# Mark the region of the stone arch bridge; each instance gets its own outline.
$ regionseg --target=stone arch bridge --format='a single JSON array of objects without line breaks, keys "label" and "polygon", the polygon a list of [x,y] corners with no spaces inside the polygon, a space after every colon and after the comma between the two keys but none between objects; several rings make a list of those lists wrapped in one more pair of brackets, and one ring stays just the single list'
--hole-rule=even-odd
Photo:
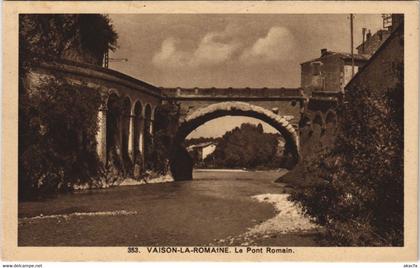
[{"label": "stone arch bridge", "polygon": [[209,120],[228,115],[246,116],[259,119],[269,124],[279,131],[285,139],[286,143],[285,150],[292,158],[292,167],[297,164],[303,152],[305,147],[302,143],[313,142],[312,132],[322,137],[328,124],[335,124],[336,120],[334,109],[337,103],[337,97],[335,93],[322,92],[310,98],[306,97],[301,88],[159,88],[116,71],[93,65],[63,60],[55,63],[42,63],[32,70],[31,83],[39,83],[42,77],[51,77],[58,76],[63,77],[71,83],[82,85],[89,90],[98,90],[102,97],[102,104],[98,114],[99,129],[97,133],[97,153],[106,167],[117,161],[124,175],[136,175],[136,170],[144,168],[143,164],[148,156],[145,152],[152,150],[156,114],[157,108],[166,103],[173,103],[178,110],[179,120],[175,123],[175,132],[171,145],[171,170],[175,180],[192,179],[192,163],[182,145],[183,140],[193,130]]}]

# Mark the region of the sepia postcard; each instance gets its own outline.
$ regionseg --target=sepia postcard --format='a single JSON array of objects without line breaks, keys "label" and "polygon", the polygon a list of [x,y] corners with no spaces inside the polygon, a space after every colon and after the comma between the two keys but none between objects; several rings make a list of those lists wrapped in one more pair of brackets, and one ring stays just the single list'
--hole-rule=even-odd
[{"label": "sepia postcard", "polygon": [[418,259],[418,42],[419,34],[418,2],[414,1],[330,1],[261,2],[257,1],[173,2],[100,1],[96,2],[12,1],[3,3],[2,168],[1,259],[7,261],[318,261],[375,262],[414,261]]}]

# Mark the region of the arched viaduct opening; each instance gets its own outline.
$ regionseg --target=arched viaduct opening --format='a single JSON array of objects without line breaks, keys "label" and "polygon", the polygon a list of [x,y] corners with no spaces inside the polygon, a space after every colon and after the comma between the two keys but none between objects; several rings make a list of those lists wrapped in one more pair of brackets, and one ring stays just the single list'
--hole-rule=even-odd
[{"label": "arched viaduct opening", "polygon": [[134,123],[133,130],[133,154],[133,163],[136,163],[141,156],[141,150],[142,152],[141,145],[142,131],[141,127],[142,119],[142,107],[141,102],[137,101],[134,106],[133,117],[133,125]]},{"label": "arched viaduct opening", "polygon": [[144,148],[145,168],[148,169],[152,169],[153,167],[152,159],[153,151],[153,131],[152,126],[153,128],[152,115],[152,109],[150,105],[146,103],[144,115],[145,113],[144,120],[144,139],[143,137],[144,143]]},{"label": "arched viaduct opening", "polygon": [[131,109],[131,103],[130,98],[126,97],[123,99],[122,108],[121,121],[122,127],[121,125],[122,144],[121,149],[123,161],[124,165],[125,165],[124,170],[129,170],[131,167],[131,161],[129,153],[129,147],[130,131]]},{"label": "arched viaduct opening", "polygon": [[223,102],[210,105],[204,108],[197,110],[186,117],[179,127],[174,139],[170,160],[170,167],[174,180],[192,180],[193,161],[189,154],[182,144],[185,139],[192,131],[208,121],[225,116],[244,116],[258,119],[268,124],[278,131],[283,137],[285,141],[285,153],[291,156],[291,161],[288,168],[295,166],[299,160],[299,138],[295,129],[285,117],[274,113],[264,108],[244,102]]},{"label": "arched viaduct opening", "polygon": [[153,114],[153,110],[150,104],[143,105],[139,99],[131,100],[130,96],[120,96],[112,91],[108,96],[105,107],[106,115],[103,129],[105,129],[103,145],[105,150],[102,158],[106,167],[113,175],[124,176],[133,175],[137,177],[144,168],[145,163],[150,163],[150,159],[153,148],[152,145],[153,140],[152,136]]},{"label": "arched viaduct opening", "polygon": [[106,166],[108,167],[113,166],[120,170],[124,170],[123,151],[121,147],[122,141],[121,124],[123,112],[121,101],[118,95],[112,93],[108,98],[107,104],[106,123]]},{"label": "arched viaduct opening", "polygon": [[336,130],[337,122],[337,116],[335,112],[330,110],[326,114],[326,120],[325,118],[326,127],[327,131],[328,131],[333,134],[335,134]]}]

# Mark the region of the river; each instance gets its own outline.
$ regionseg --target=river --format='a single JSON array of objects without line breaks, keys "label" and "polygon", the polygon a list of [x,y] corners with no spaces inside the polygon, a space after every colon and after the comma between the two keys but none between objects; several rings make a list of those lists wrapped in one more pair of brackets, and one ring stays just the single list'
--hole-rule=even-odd
[{"label": "river", "polygon": [[285,193],[284,185],[273,183],[275,179],[282,175],[285,171],[199,170],[194,170],[194,180],[192,181],[114,187],[106,189],[82,191],[76,193],[61,195],[57,198],[39,202],[23,202],[19,204],[19,214],[18,237],[19,246],[178,246],[223,245],[315,246],[314,232],[256,233],[250,238],[243,235],[270,222],[279,212],[272,203],[257,201],[255,196],[279,196]]}]

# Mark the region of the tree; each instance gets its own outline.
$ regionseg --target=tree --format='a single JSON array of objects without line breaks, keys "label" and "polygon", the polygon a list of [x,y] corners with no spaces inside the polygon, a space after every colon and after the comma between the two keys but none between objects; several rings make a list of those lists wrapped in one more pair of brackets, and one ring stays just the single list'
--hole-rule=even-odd
[{"label": "tree", "polygon": [[97,64],[102,60],[102,55],[109,49],[115,49],[117,36],[108,18],[103,15],[75,15],[25,14],[19,16],[19,175],[19,199],[28,199],[49,196],[62,191],[71,191],[74,184],[85,183],[93,183],[100,174],[101,168],[96,151],[97,114],[100,102],[99,92],[88,89],[85,85],[70,83],[55,73],[51,73],[48,79],[40,75],[40,83],[33,83],[31,74],[36,66],[43,61],[49,62],[69,58],[70,54],[78,55],[80,61],[86,61]]},{"label": "tree", "polygon": [[320,182],[304,187],[293,194],[291,198],[302,204],[308,214],[314,218],[316,222],[327,227],[327,240],[333,245],[358,246],[403,246],[404,200],[404,177],[403,166],[404,144],[403,109],[404,105],[403,68],[400,64],[395,69],[395,76],[399,82],[396,86],[381,92],[374,92],[366,88],[356,88],[347,92],[346,99],[340,112],[339,133],[333,149],[325,152],[316,160],[312,161],[306,175],[318,178]]},{"label": "tree", "polygon": [[96,152],[97,112],[101,101],[99,92],[88,90],[83,86],[72,85],[63,80],[54,78],[46,81],[31,95],[22,95],[19,116],[20,127],[19,132],[19,198],[27,199],[50,196],[63,191],[71,191],[74,184],[92,183],[100,174],[100,162]]},{"label": "tree", "polygon": [[261,123],[257,126],[248,123],[244,123],[239,127],[237,127],[231,131],[226,132],[217,145],[215,152],[208,158],[216,162],[217,165],[222,167],[237,168],[279,167],[275,165],[278,165],[280,160],[277,154],[278,140],[278,136],[275,134],[264,133]]},{"label": "tree", "polygon": [[154,129],[153,138],[153,143],[150,133],[146,140],[146,135],[145,137],[145,143],[147,139],[153,146],[149,146],[145,153],[146,164],[146,168],[154,171],[160,174],[164,174],[168,172],[169,167],[170,149],[172,146],[172,141],[174,136],[176,132],[176,125],[179,120],[178,108],[175,104],[171,103],[166,103],[158,106],[155,111],[155,116],[153,128]]},{"label": "tree", "polygon": [[70,53],[75,54],[83,61],[97,64],[101,63],[104,53],[110,50],[116,50],[118,36],[109,20],[108,16],[97,14],[63,14],[59,15],[53,14],[23,14],[19,16],[19,59],[21,67],[27,67],[42,60],[52,60],[68,58]]}]

